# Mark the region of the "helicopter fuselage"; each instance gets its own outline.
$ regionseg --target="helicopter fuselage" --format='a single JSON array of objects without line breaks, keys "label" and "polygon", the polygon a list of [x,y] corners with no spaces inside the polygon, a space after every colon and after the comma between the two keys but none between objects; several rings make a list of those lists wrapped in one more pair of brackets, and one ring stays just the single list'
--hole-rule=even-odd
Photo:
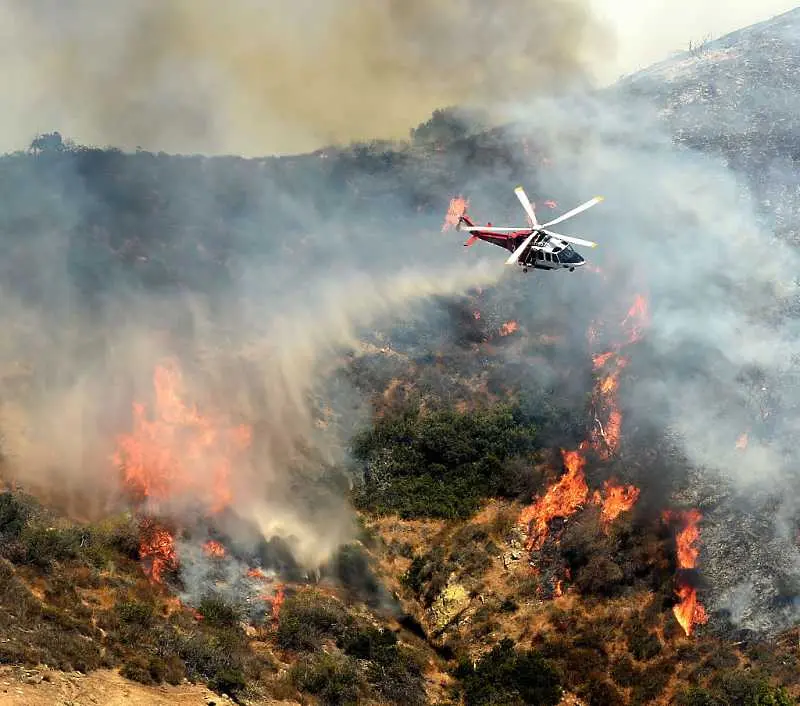
[{"label": "helicopter fuselage", "polygon": [[[543,233],[539,232],[526,250],[520,256],[517,263],[526,273],[529,268],[544,270],[555,270],[568,269],[571,273],[576,268],[585,264],[585,259],[573,249],[570,244]],[[471,231],[471,236],[465,245],[472,245],[477,239],[501,247],[513,253],[534,230],[523,230],[506,234],[478,231]]]}]

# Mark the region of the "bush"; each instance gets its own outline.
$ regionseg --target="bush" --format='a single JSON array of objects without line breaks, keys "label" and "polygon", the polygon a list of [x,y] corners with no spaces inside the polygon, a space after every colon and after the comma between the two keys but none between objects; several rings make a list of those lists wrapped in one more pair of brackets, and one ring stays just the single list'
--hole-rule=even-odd
[{"label": "bush", "polygon": [[179,657],[184,661],[187,673],[190,678],[207,680],[211,688],[219,692],[234,696],[244,689],[245,681],[244,668],[247,655],[247,647],[241,634],[231,631],[221,631],[214,634],[199,632],[182,641],[179,647]]},{"label": "bush", "polygon": [[693,687],[677,695],[674,701],[674,706],[724,706],[724,704],[711,693],[705,689],[697,687]]},{"label": "bush", "polygon": [[43,569],[49,569],[55,562],[68,560],[76,558],[79,554],[84,533],[78,528],[72,528],[63,529],[46,527],[39,525],[29,525],[23,529],[20,539],[25,551],[25,557],[24,561]]},{"label": "bush", "polygon": [[163,660],[157,657],[148,657],[136,654],[128,658],[124,663],[119,673],[127,679],[147,685],[157,684],[161,684],[164,680],[166,672],[166,665]]},{"label": "bush", "polygon": [[561,700],[562,690],[557,673],[553,667],[535,651],[519,652],[515,651],[513,641],[506,638],[480,659],[474,668],[468,661],[462,661],[456,671],[456,676],[461,680],[466,706],[489,706],[497,704],[541,704],[541,706],[555,706]]},{"label": "bush", "polygon": [[220,596],[206,596],[201,601],[198,610],[208,625],[216,627],[233,628],[237,626],[241,618],[240,611],[238,608],[228,603]]},{"label": "bush", "polygon": [[354,501],[359,508],[380,514],[396,513],[405,518],[424,517],[465,518],[474,513],[483,498],[495,496],[515,497],[519,491],[511,459],[529,456],[536,449],[534,428],[522,421],[517,410],[500,405],[486,410],[461,413],[451,410],[437,411],[422,416],[418,409],[406,409],[378,420],[373,427],[355,436],[352,446],[353,455],[363,468],[364,480],[354,491]]},{"label": "bush", "polygon": [[791,706],[792,701],[785,689],[773,687],[763,675],[741,670],[732,670],[717,674],[712,678],[710,686],[722,698],[723,702],[740,704],[744,706]]},{"label": "bush", "polygon": [[354,663],[348,658],[343,656],[324,653],[317,653],[300,661],[291,669],[291,677],[293,682],[299,690],[315,695],[322,704],[334,706],[358,703],[360,681]]},{"label": "bush", "polygon": [[310,590],[301,592],[285,601],[281,607],[277,637],[280,645],[285,648],[300,650],[314,650],[320,647],[322,639],[341,637],[345,629],[351,622],[344,608],[334,599]]},{"label": "bush", "polygon": [[627,640],[628,649],[635,658],[640,661],[646,661],[653,658],[661,652],[662,647],[658,636],[653,632],[648,631],[639,620],[633,622],[628,635]]},{"label": "bush", "polygon": [[22,532],[32,514],[31,507],[9,491],[0,493],[0,535],[4,542],[18,538]]}]

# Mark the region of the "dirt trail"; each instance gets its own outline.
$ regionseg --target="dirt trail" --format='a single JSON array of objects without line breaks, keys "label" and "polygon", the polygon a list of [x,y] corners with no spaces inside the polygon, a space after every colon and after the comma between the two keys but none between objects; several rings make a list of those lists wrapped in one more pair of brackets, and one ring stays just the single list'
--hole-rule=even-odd
[{"label": "dirt trail", "polygon": [[[218,696],[205,687],[186,683],[178,686],[168,686],[149,687],[124,679],[116,671],[100,670],[87,674],[67,673],[46,669],[24,669],[16,667],[1,667],[0,672],[0,706],[140,706],[212,706],[224,706],[232,704],[231,700]],[[256,703],[277,706],[296,706],[294,702],[276,701],[263,701]]]}]

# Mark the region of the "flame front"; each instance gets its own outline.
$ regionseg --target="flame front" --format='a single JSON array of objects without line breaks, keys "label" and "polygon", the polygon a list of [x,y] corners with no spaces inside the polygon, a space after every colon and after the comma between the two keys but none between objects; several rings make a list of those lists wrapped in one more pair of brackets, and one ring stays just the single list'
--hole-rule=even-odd
[{"label": "flame front", "polygon": [[[668,521],[677,515],[683,526],[676,536],[676,545],[677,561],[679,569],[692,569],[697,568],[699,553],[697,543],[700,537],[699,526],[702,516],[696,508],[685,512],[676,514],[668,511],[664,513],[664,519]],[[696,589],[687,583],[679,576],[676,591],[679,601],[673,608],[673,613],[687,636],[690,636],[695,625],[707,623],[708,618],[704,608],[697,599]]]},{"label": "flame front", "polygon": [[[574,451],[562,451],[566,473],[539,498],[521,512],[518,523],[529,530],[528,549],[540,549],[547,537],[549,522],[558,517],[569,517],[580,509],[588,499],[589,493],[583,470],[586,460],[583,454],[589,445],[601,459],[607,460],[618,448],[623,417],[616,404],[616,394],[621,373],[629,361],[620,355],[622,344],[608,351],[595,354],[592,358],[593,366],[596,371],[606,370],[596,384],[593,396],[595,425],[589,441],[585,441]],[[640,490],[632,485],[624,486],[605,481],[602,492],[595,491],[591,500],[601,506],[601,522],[605,530],[622,513],[631,510],[640,495]],[[634,342],[641,337],[647,314],[646,300],[638,294],[620,325],[626,335],[626,344]],[[592,324],[587,333],[590,343],[595,343],[598,338],[597,324]]]},{"label": "flame front", "polygon": [[512,320],[506,322],[502,324],[499,330],[500,336],[507,336],[515,332],[519,329],[519,325],[516,321]]},{"label": "flame front", "polygon": [[447,213],[442,226],[442,233],[457,226],[460,218],[466,211],[469,205],[469,201],[460,196],[451,199]]},{"label": "flame front", "polygon": [[560,517],[565,518],[574,514],[585,502],[589,493],[583,471],[585,460],[580,450],[568,451],[561,450],[566,472],[544,495],[523,511],[519,520],[521,524],[529,527],[530,534],[527,544],[527,549],[540,549],[547,537],[549,524],[554,519]]},{"label": "flame front", "polygon": [[635,504],[640,494],[640,489],[632,485],[624,486],[615,484],[610,481],[605,481],[602,494],[598,491],[594,492],[593,502],[601,506],[601,522],[605,529],[622,513],[631,510]]},{"label": "flame front", "polygon": [[250,427],[227,428],[202,415],[194,408],[186,406],[180,398],[181,373],[176,363],[158,366],[154,373],[155,407],[152,421],[146,417],[144,404],[133,403],[133,431],[118,438],[114,461],[123,472],[126,485],[133,492],[151,502],[168,502],[183,499],[199,504],[212,513],[217,513],[229,505],[232,499],[230,481],[233,459],[249,446],[251,435]]},{"label": "flame front", "polygon": [[144,564],[144,571],[153,582],[162,583],[164,570],[175,570],[178,565],[177,556],[174,545],[174,538],[168,530],[149,521],[145,521],[140,529],[141,538],[139,550],[140,557]]},{"label": "flame front", "polygon": [[215,557],[224,557],[226,554],[224,546],[218,542],[214,540],[210,540],[205,543],[203,547],[204,551],[208,556]]}]

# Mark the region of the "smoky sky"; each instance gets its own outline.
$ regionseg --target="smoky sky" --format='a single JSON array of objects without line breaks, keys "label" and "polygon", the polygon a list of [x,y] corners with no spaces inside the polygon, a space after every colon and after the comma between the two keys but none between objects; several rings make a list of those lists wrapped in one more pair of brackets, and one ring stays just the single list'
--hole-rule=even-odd
[{"label": "smoky sky", "polygon": [[86,0],[65,4],[53,0],[5,1],[0,4],[3,31],[3,93],[14,110],[5,114],[6,149],[21,148],[38,131],[57,130],[81,143],[174,152],[228,153],[247,155],[301,151],[331,142],[403,137],[436,108],[472,102],[488,108],[495,102],[585,77],[586,66],[613,53],[613,35],[593,18],[584,0],[517,0],[492,4],[471,0],[335,0],[322,3],[309,0],[234,0],[222,4],[208,0],[123,0],[112,5]]}]

